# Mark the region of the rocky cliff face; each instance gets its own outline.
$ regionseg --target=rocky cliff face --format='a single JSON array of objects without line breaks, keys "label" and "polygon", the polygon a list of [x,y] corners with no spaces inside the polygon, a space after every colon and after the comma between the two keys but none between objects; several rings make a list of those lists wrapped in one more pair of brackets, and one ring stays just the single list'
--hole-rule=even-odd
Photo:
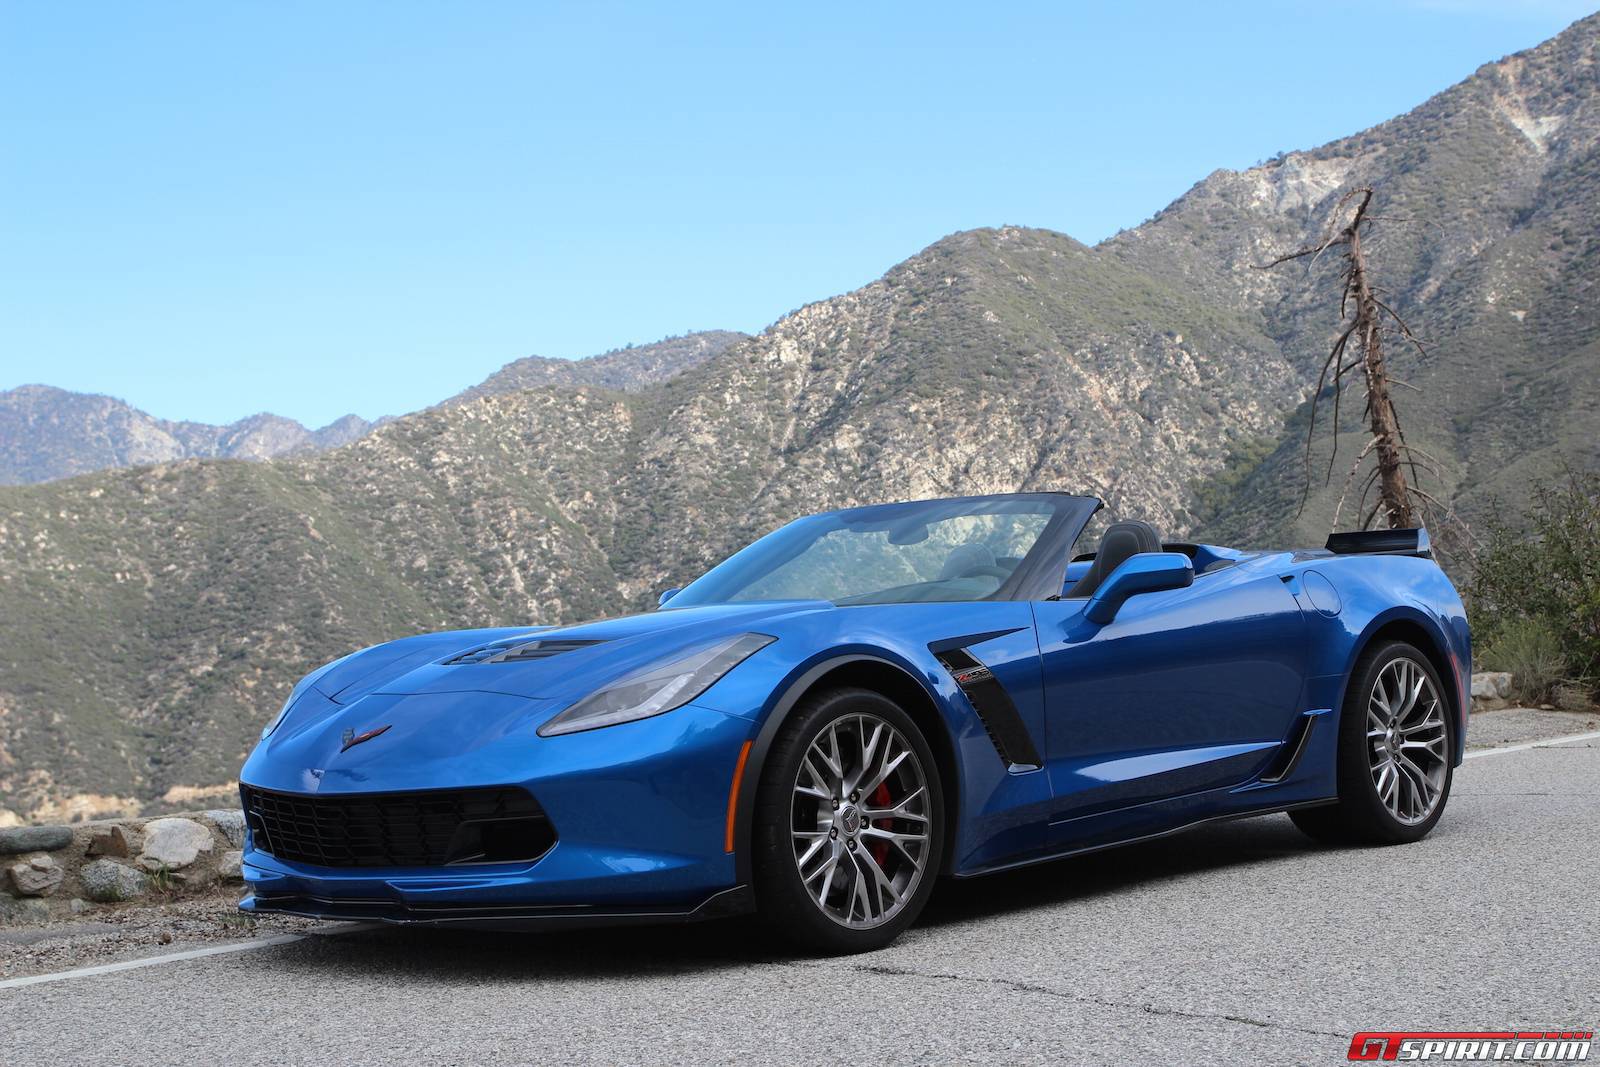
[{"label": "rocky cliff face", "polygon": [[1593,287],[1599,276],[1596,17],[1537,50],[1494,64],[1407,115],[1355,137],[1241,173],[1217,172],[1152,221],[1092,249],[1052,232],[1011,227],[952,235],[860,290],[812,305],[662,381],[623,389],[545,381],[543,363],[512,364],[496,386],[386,425],[334,452],[250,464],[206,460],[119,471],[0,491],[0,807],[52,816],[173,807],[229,778],[297,675],[348,650],[413,631],[458,626],[570,621],[642,607],[749,538],[803,512],[872,500],[1043,487],[1087,490],[1174,533],[1321,542],[1335,493],[1319,489],[1297,523],[1305,397],[1338,318],[1324,274],[1256,271],[1251,266],[1314,235],[1344,187],[1374,183],[1386,213],[1414,220],[1384,225],[1372,257],[1403,311],[1433,343],[1432,356],[1396,366],[1420,391],[1399,397],[1412,439],[1442,459],[1448,481],[1430,487],[1472,517],[1559,462],[1597,464],[1600,327]]}]

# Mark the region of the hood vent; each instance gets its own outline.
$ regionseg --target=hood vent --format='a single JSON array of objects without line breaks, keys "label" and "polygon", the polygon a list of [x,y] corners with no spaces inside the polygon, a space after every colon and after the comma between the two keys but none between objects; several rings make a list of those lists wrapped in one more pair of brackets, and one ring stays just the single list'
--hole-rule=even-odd
[{"label": "hood vent", "polygon": [[595,640],[586,640],[545,638],[526,641],[502,641],[472,649],[442,661],[443,665],[454,665],[527,661],[547,658],[602,642]]}]

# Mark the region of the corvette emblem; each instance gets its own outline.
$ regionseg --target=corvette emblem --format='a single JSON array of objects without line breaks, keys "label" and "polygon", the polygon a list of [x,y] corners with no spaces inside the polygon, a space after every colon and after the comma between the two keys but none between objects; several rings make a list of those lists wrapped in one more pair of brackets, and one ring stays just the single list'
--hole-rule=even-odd
[{"label": "corvette emblem", "polygon": [[341,753],[354,746],[370,740],[389,730],[392,724],[386,724],[380,727],[358,734],[352,729],[346,728],[341,735]]}]

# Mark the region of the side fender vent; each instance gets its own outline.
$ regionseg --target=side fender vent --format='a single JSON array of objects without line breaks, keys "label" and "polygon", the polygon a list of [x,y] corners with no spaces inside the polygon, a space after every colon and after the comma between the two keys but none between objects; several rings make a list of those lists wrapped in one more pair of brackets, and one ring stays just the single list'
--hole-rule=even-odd
[{"label": "side fender vent", "polygon": [[1273,784],[1283,781],[1293,773],[1305,751],[1320,714],[1308,711],[1298,717],[1275,758],[1258,780],[1263,783]]},{"label": "side fender vent", "polygon": [[1032,770],[1042,766],[1042,760],[1025,725],[1009,694],[990,669],[965,648],[954,648],[934,653],[970,702],[1002,761],[1011,767],[1020,770]]}]

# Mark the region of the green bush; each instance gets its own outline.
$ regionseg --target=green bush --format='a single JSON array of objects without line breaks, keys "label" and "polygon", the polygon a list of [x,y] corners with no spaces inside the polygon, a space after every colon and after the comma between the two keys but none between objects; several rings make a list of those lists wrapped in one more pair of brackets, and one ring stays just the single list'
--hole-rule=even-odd
[{"label": "green bush", "polygon": [[1478,556],[1468,590],[1469,615],[1486,664],[1516,656],[1531,667],[1553,648],[1565,678],[1584,683],[1592,693],[1600,688],[1600,474],[1569,472],[1564,483],[1535,485],[1525,530],[1503,519],[1490,527],[1487,543]]},{"label": "green bush", "polygon": [[1538,704],[1550,701],[1556,687],[1567,680],[1568,668],[1560,637],[1545,620],[1535,617],[1513,617],[1503,622],[1491,643],[1484,648],[1481,659],[1485,668],[1512,673],[1512,693],[1523,704]]}]

